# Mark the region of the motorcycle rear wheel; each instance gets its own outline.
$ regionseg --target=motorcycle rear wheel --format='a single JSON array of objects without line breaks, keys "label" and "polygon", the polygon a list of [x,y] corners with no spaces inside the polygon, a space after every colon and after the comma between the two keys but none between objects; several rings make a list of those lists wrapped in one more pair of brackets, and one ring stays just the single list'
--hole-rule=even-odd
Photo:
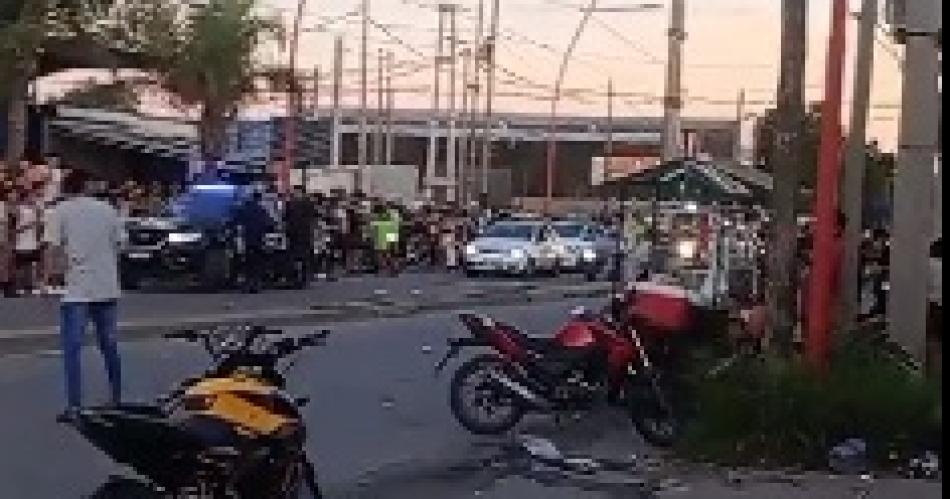
[{"label": "motorcycle rear wheel", "polygon": [[[524,414],[524,408],[512,397],[504,394],[488,380],[488,373],[492,370],[504,372],[506,368],[504,361],[496,356],[487,354],[475,357],[462,364],[452,378],[450,388],[450,408],[457,421],[466,429],[475,435],[498,435],[507,432],[519,423]],[[474,390],[474,394],[465,391]],[[476,402],[480,407],[472,406]]]}]

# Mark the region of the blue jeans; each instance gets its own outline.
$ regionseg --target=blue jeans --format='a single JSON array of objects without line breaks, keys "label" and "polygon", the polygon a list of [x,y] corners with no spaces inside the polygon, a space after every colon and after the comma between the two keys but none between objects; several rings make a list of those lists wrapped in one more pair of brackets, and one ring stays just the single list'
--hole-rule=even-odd
[{"label": "blue jeans", "polygon": [[121,368],[119,354],[114,337],[117,331],[117,301],[88,303],[72,302],[62,303],[60,313],[60,329],[64,363],[67,401],[69,407],[79,407],[81,403],[82,386],[80,358],[83,338],[87,323],[91,320],[95,327],[98,346],[105,360],[105,366],[111,390],[112,403],[118,403],[121,398]]}]

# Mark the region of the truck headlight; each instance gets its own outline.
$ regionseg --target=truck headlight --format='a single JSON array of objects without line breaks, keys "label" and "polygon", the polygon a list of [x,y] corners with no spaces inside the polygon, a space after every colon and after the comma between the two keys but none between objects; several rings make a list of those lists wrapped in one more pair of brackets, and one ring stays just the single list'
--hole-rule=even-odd
[{"label": "truck headlight", "polygon": [[176,233],[174,232],[169,234],[168,238],[168,242],[172,244],[188,244],[195,243],[201,240],[202,236],[201,232],[182,232]]},{"label": "truck headlight", "polygon": [[520,260],[525,258],[526,254],[524,250],[519,248],[515,248],[517,249],[512,249],[509,254],[511,258],[515,259],[516,260]]}]

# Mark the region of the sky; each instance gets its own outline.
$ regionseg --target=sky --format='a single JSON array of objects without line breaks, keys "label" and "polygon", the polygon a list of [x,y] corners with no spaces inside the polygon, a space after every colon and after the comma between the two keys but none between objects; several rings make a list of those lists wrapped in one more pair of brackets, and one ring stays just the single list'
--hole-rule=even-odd
[{"label": "sky", "polygon": [[[778,76],[781,0],[687,0],[687,35],[684,56],[685,117],[736,117],[737,94],[744,89],[748,98],[746,113],[757,114],[772,105]],[[597,12],[585,28],[566,73],[564,88],[576,91],[559,103],[559,113],[605,116],[607,80],[614,80],[614,116],[659,116],[663,112],[657,99],[663,92],[668,0],[651,0],[664,8],[634,12]],[[581,0],[501,0],[496,110],[547,113],[559,61],[581,17]],[[434,0],[370,0],[369,87],[375,87],[378,50],[392,51],[396,69],[393,86],[414,92],[397,92],[395,107],[427,108],[432,105],[433,66],[438,17]],[[360,21],[354,13],[360,8],[360,0],[338,0],[332,3],[309,0],[300,41],[299,68],[319,67],[322,75],[321,105],[329,106],[334,37],[341,34],[345,45],[343,91],[344,105],[358,106]],[[899,49],[882,35],[876,46],[869,135],[891,150],[896,143],[900,96]],[[807,55],[806,95],[809,102],[822,99],[831,0],[811,0],[809,8],[809,35]],[[460,43],[474,45],[477,35],[478,0],[457,0],[463,11],[456,16]],[[844,94],[845,128],[849,114],[856,20],[848,20],[848,55]],[[266,13],[282,17],[289,26],[297,0],[261,0]],[[288,56],[273,44],[260,51],[264,62],[285,63]],[[641,4],[636,0],[600,0],[599,7],[627,7]],[[751,140],[751,118],[745,125],[746,143]],[[850,0],[852,13],[860,10],[860,0]],[[485,32],[491,0],[485,0]],[[376,94],[369,92],[369,107],[376,106]],[[449,71],[442,82],[444,97]],[[385,26],[387,33],[374,24]]]}]

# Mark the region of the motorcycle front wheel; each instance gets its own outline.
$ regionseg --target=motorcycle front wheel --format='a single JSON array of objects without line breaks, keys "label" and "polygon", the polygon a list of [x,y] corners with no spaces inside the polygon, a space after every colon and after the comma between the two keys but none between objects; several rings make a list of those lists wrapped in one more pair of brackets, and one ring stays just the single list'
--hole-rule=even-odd
[{"label": "motorcycle front wheel", "polygon": [[656,374],[647,375],[636,382],[636,386],[629,399],[629,410],[633,425],[646,442],[657,447],[670,447],[677,441],[681,434],[681,423],[673,404],[672,391],[669,385],[663,378]]},{"label": "motorcycle front wheel", "polygon": [[504,361],[493,355],[480,355],[462,364],[452,378],[450,389],[450,408],[457,421],[471,433],[479,435],[498,435],[508,431],[520,422],[524,414],[524,409],[515,399],[498,388],[491,379],[490,372],[504,372],[506,368]]}]

